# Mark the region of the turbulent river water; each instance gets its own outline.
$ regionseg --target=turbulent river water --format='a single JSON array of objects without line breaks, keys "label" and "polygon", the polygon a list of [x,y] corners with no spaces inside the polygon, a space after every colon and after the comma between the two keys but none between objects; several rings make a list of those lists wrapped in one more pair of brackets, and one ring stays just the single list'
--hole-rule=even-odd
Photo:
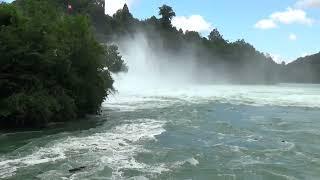
[{"label": "turbulent river water", "polygon": [[[0,178],[21,180],[36,179],[184,179],[251,180],[292,180],[297,179],[316,180],[320,178],[320,85],[279,84],[270,86],[215,85],[209,86],[194,85],[179,87],[142,89],[126,88],[118,88],[119,92],[108,99],[103,105],[101,116],[90,117],[84,120],[66,124],[61,127],[38,131],[0,134]],[[70,173],[69,169],[84,167],[80,170]]]}]

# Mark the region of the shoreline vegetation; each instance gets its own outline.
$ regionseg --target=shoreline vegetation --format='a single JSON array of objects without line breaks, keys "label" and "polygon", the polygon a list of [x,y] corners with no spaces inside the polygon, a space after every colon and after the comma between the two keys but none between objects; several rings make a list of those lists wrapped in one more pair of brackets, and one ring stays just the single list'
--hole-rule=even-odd
[{"label": "shoreline vegetation", "polygon": [[1,4],[0,9],[0,45],[1,68],[0,77],[1,90],[0,105],[0,127],[5,128],[36,127],[44,127],[49,124],[68,121],[83,117],[87,114],[95,114],[99,113],[101,104],[105,99],[113,90],[113,80],[110,73],[126,70],[126,66],[119,53],[116,46],[101,45],[96,39],[89,19],[86,15],[78,14],[69,14],[62,9],[57,2],[49,0],[35,0],[25,1],[21,0],[10,4]]},{"label": "shoreline vegetation", "polygon": [[68,9],[67,0],[17,0],[10,4],[0,3],[0,129],[7,128],[11,129],[22,128],[42,128],[48,125],[77,119],[89,114],[99,114],[101,105],[108,95],[114,91],[111,73],[126,72],[128,68],[118,51],[118,47],[109,43],[115,42],[125,36],[130,36],[142,31],[149,40],[149,44],[152,49],[156,49],[161,46],[169,55],[191,49],[196,53],[198,73],[196,78],[199,83],[214,83],[214,78],[201,74],[201,69],[210,67],[213,76],[221,74],[231,83],[242,84],[271,84],[283,82],[320,83],[320,69],[319,54],[301,58],[294,62],[287,65],[275,63],[270,55],[259,52],[250,44],[242,40],[232,42],[226,41],[217,29],[212,30],[208,37],[202,37],[198,32],[190,31],[185,32],[172,26],[171,21],[176,14],[170,6],[164,5],[158,9],[160,18],[153,16],[144,20],[139,20],[133,17],[126,5],[111,17],[104,13],[104,0],[70,0],[73,9]]}]

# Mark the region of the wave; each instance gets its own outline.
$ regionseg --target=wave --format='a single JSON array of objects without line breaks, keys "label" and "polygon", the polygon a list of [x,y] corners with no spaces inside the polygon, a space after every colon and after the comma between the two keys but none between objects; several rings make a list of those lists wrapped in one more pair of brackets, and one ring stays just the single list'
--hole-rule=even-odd
[{"label": "wave", "polygon": [[133,88],[122,84],[119,82],[116,86],[118,93],[109,98],[105,103],[104,106],[112,108],[123,108],[127,110],[131,110],[169,106],[175,103],[185,103],[183,102],[193,103],[214,102],[227,103],[239,105],[241,104],[245,105],[260,106],[281,106],[315,108],[320,108],[320,85],[300,85],[300,86],[288,84],[283,84],[268,86],[252,85],[194,85],[170,86],[165,88],[149,86]]},{"label": "wave", "polygon": [[[96,171],[107,166],[112,169],[112,179],[123,179],[122,172],[123,169],[135,169],[143,172],[152,173],[160,173],[167,170],[162,163],[153,166],[142,163],[136,161],[134,157],[137,153],[147,151],[142,145],[147,141],[151,141],[155,140],[155,136],[162,134],[165,130],[162,125],[166,122],[149,119],[140,119],[140,120],[130,123],[117,126],[106,132],[98,133],[84,137],[70,137],[63,139],[56,140],[46,146],[34,151],[33,153],[24,157],[14,156],[0,158],[0,178],[6,178],[14,176],[19,169],[40,164],[70,159],[76,160],[78,156],[85,157],[87,156],[91,158],[87,164],[78,164],[82,166],[93,163],[93,165],[98,167],[92,168],[92,171]],[[53,178],[54,174],[47,172],[48,177],[46,177],[45,171],[44,174],[40,174],[38,178],[45,179],[49,177]],[[79,174],[75,174],[68,178],[75,179]],[[71,175],[66,172],[62,172],[66,176]],[[57,176],[61,177],[61,172]]]}]

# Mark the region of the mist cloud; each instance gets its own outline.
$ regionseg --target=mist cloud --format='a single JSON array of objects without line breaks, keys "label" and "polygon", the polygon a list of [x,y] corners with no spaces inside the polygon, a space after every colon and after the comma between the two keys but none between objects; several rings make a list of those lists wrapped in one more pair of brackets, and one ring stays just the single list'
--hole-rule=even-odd
[{"label": "mist cloud", "polygon": [[205,66],[199,66],[199,59],[197,59],[196,50],[191,46],[187,46],[182,50],[171,52],[163,48],[161,37],[149,39],[146,34],[140,32],[132,36],[124,37],[116,43],[119,47],[119,49],[129,68],[128,72],[125,74],[119,74],[115,77],[116,87],[123,89],[132,88],[146,89],[150,88],[173,87],[180,87],[180,86],[193,84],[211,82],[226,82],[221,72],[216,74],[214,73],[212,68]]}]

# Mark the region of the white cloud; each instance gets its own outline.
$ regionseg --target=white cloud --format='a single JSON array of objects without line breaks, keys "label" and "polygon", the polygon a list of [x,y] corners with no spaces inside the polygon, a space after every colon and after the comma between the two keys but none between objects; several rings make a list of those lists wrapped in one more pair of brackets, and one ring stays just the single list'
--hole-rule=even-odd
[{"label": "white cloud", "polygon": [[282,12],[276,12],[271,15],[270,14],[270,19],[271,19],[278,22],[285,24],[291,24],[295,23],[311,25],[313,22],[313,20],[311,18],[307,17],[306,12],[300,9],[297,9],[287,8],[287,10]]},{"label": "white cloud", "polygon": [[118,11],[116,10],[122,9],[125,3],[126,4],[129,6],[131,5],[133,0],[105,0],[105,13],[111,16],[115,13]]},{"label": "white cloud", "polygon": [[209,32],[212,28],[212,27],[211,23],[207,22],[202,16],[198,15],[192,15],[188,17],[182,16],[178,16],[173,18],[172,22],[173,26],[177,27],[179,30],[180,28],[184,31],[188,30],[189,31],[205,32]]},{"label": "white cloud", "polygon": [[298,0],[296,4],[295,3],[295,7],[302,8],[320,8],[320,0]]},{"label": "white cloud", "polygon": [[293,41],[297,40],[297,38],[296,34],[292,33],[289,35],[289,40]]},{"label": "white cloud", "polygon": [[259,21],[255,24],[255,28],[262,29],[271,29],[277,27],[277,23],[286,24],[295,24],[312,25],[314,22],[314,20],[308,17],[305,11],[304,11],[300,9],[293,9],[289,7],[284,11],[279,12],[275,12],[270,15],[268,19],[263,19]]},{"label": "white cloud", "polygon": [[255,25],[254,27],[258,29],[272,29],[277,27],[277,24],[271,19],[263,19],[259,21],[255,24]]}]

